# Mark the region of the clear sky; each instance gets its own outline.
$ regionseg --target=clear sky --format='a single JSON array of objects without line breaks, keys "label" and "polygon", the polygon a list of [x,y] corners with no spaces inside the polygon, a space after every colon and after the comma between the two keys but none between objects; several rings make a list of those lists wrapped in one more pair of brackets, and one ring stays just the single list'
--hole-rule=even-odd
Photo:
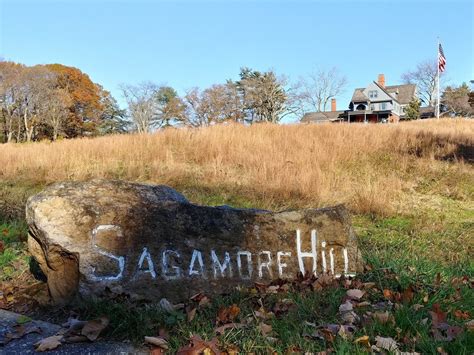
[{"label": "clear sky", "polygon": [[474,10],[473,1],[392,1],[250,1],[194,1],[188,0],[162,1],[64,0],[48,1],[0,0],[0,57],[29,65],[49,63],[61,63],[79,68],[108,90],[123,104],[118,87],[119,83],[136,83],[147,80],[173,86],[182,95],[186,89],[196,86],[203,88],[229,79],[238,79],[239,67],[246,66],[259,70],[272,69],[294,81],[315,69],[336,66],[348,79],[347,91],[338,98],[338,109],[346,109],[353,88],[363,86],[376,78],[378,73],[384,73],[387,85],[398,84],[402,73],[415,67],[417,63],[437,56],[437,36],[441,40],[447,60],[447,78],[453,85],[474,79],[473,56]]}]

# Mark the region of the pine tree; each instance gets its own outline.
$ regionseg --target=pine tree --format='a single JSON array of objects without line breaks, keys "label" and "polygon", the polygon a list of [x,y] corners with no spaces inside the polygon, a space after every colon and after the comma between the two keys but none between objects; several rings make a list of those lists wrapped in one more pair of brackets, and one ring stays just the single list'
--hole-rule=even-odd
[{"label": "pine tree", "polygon": [[415,98],[409,102],[405,109],[406,119],[408,120],[412,120],[419,119],[420,117],[420,103],[419,99]]}]

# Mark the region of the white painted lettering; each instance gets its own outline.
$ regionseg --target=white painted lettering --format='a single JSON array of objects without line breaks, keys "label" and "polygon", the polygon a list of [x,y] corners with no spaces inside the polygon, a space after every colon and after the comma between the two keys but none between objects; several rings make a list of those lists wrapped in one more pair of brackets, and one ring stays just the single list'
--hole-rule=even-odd
[{"label": "white painted lettering", "polygon": [[171,266],[171,269],[173,269],[175,274],[169,275],[170,268],[169,263],[169,254],[173,254],[177,257],[175,258],[179,258],[181,257],[179,253],[179,252],[172,250],[164,250],[162,254],[162,268],[163,276],[168,280],[172,280],[177,279],[181,277],[181,268],[177,266]]},{"label": "white painted lettering", "polygon": [[218,272],[220,272],[220,276],[223,277],[226,269],[228,270],[229,277],[232,277],[232,266],[230,260],[230,256],[228,252],[225,252],[224,260],[225,261],[221,264],[214,250],[211,250],[211,258],[213,263],[214,277],[215,278],[217,278]]},{"label": "white painted lettering", "polygon": [[[252,254],[248,251],[239,251],[237,254],[237,263],[239,274],[239,276],[243,279],[251,279],[253,271],[252,258]],[[247,275],[244,275],[242,269],[242,262],[241,258],[242,256],[246,256],[247,262]]]},{"label": "white painted lettering", "polygon": [[102,255],[110,258],[117,261],[118,265],[119,271],[116,275],[110,276],[96,276],[95,273],[96,268],[92,266],[91,278],[96,281],[112,281],[119,280],[123,277],[123,273],[125,268],[125,256],[117,256],[103,249],[96,245],[96,237],[98,232],[103,231],[116,231],[116,238],[123,238],[122,230],[119,226],[113,225],[100,225],[92,230],[91,235],[91,240],[93,249],[97,250],[98,253]]},{"label": "white painted lettering", "polygon": [[322,265],[323,273],[326,273],[327,266],[326,263],[326,256],[325,251],[326,243],[324,240],[321,244],[322,248],[321,254],[322,260]]},{"label": "white painted lettering", "polygon": [[311,235],[311,252],[303,252],[301,249],[301,234],[300,230],[297,230],[296,233],[297,254],[300,271],[304,277],[305,271],[304,262],[303,258],[312,258],[313,262],[312,273],[316,276],[317,260],[317,249],[316,245],[317,239],[316,230],[312,230]]},{"label": "white painted lettering", "polygon": [[283,278],[283,269],[286,268],[287,268],[287,264],[282,262],[282,257],[289,257],[291,256],[291,252],[283,252],[279,251],[278,253],[277,251],[277,260],[279,273],[279,277],[282,278]]},{"label": "white painted lettering", "polygon": [[347,249],[345,248],[343,248],[344,265],[344,275],[347,276],[348,276],[348,263],[349,265]]},{"label": "white painted lettering", "polygon": [[329,252],[330,258],[330,266],[332,275],[334,275],[334,249],[332,248],[330,248],[330,254]]},{"label": "white painted lettering", "polygon": [[[263,251],[258,254],[258,270],[259,278],[263,278],[263,268],[266,268],[271,279],[273,276],[271,266],[273,262],[272,261],[271,252],[269,251]],[[263,255],[267,255],[267,260],[266,262],[262,262],[261,256]]]},{"label": "white painted lettering", "polygon": [[[151,256],[146,247],[144,247],[141,255],[138,262],[137,275],[136,273],[135,277],[137,276],[139,272],[150,273],[150,274],[154,280],[156,278],[156,274]],[[147,270],[143,269],[143,265],[146,258],[147,266]]]},{"label": "white painted lettering", "polygon": [[[201,275],[204,278],[206,278],[203,260],[201,251],[197,250],[193,250],[191,261],[189,266],[189,270],[188,275],[191,276],[197,276]],[[199,266],[200,270],[196,270],[195,271],[194,266],[197,259]]]}]

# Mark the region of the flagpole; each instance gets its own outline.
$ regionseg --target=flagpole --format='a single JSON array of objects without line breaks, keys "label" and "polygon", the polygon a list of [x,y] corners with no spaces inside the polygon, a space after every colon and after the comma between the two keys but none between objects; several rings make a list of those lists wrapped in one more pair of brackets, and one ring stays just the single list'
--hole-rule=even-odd
[{"label": "flagpole", "polygon": [[438,37],[437,56],[437,111],[436,109],[437,115],[437,119],[439,119],[440,113],[440,79],[439,60],[439,55],[440,57],[439,48],[440,43],[439,41],[439,37]]}]

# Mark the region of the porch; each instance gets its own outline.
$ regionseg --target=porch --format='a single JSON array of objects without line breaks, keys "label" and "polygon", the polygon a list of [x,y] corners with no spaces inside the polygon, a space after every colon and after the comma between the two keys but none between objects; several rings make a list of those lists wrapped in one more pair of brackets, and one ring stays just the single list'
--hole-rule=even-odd
[{"label": "porch", "polygon": [[386,123],[390,121],[391,114],[389,111],[385,112],[375,112],[368,110],[363,111],[348,112],[347,122],[352,123]]}]

